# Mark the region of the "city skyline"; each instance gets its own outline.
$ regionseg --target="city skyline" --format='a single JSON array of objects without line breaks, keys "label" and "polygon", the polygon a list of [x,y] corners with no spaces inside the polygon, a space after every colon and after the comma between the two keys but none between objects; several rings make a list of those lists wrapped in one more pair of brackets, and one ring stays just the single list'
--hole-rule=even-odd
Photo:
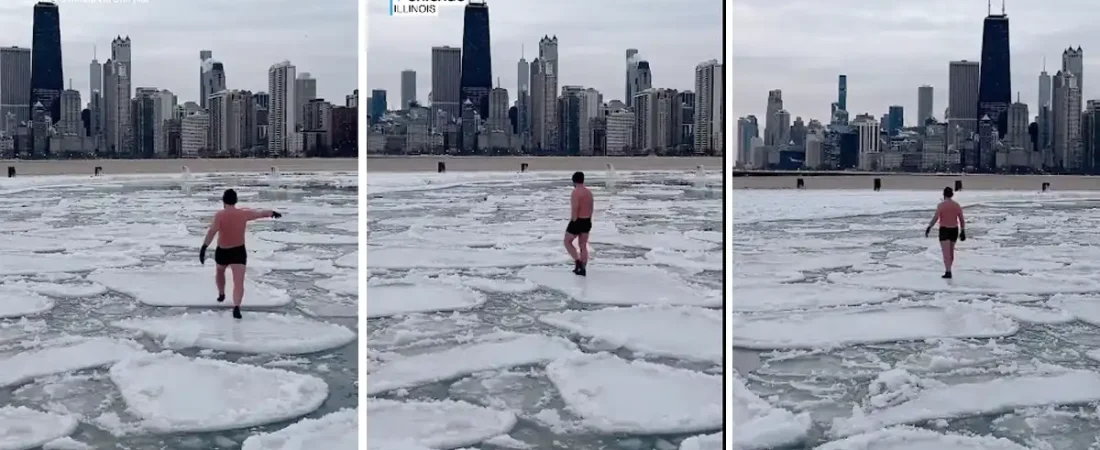
[{"label": "city skyline", "polygon": [[[650,62],[653,73],[653,86],[682,90],[694,90],[694,69],[700,62],[712,59],[722,60],[722,43],[720,38],[722,31],[722,3],[716,3],[713,13],[701,8],[678,8],[666,2],[642,0],[631,4],[630,10],[572,0],[551,4],[522,0],[506,2],[489,2],[490,11],[493,84],[509,90],[510,102],[516,99],[517,72],[516,65],[522,55],[529,62],[538,57],[538,42],[544,36],[558,36],[561,77],[558,86],[575,85],[594,88],[604,94],[606,100],[623,100],[625,64],[624,52],[628,48],[637,48],[639,57]],[[372,2],[368,7],[368,90],[386,89],[390,105],[398,105],[401,89],[401,70],[416,70],[417,100],[427,104],[431,83],[431,48],[437,46],[462,47],[463,25],[463,7],[443,8],[438,17],[398,18],[387,16],[387,2]],[[408,26],[419,26],[417,33],[408,33]],[[399,45],[381,45],[377,43],[400,41]],[[531,10],[540,11],[537,16],[527,17]]]},{"label": "city skyline", "polygon": [[[132,42],[133,87],[153,87],[170,90],[177,95],[181,104],[187,101],[199,102],[198,71],[200,50],[213,50],[213,58],[224,63],[228,88],[259,92],[268,90],[268,69],[278,61],[288,60],[318,80],[318,96],[336,104],[343,104],[345,96],[358,87],[356,46],[345,44],[357,40],[356,23],[345,18],[358,12],[354,1],[331,2],[324,8],[315,8],[290,0],[247,0],[227,3],[210,0],[197,0],[181,3],[137,0],[122,4],[59,2],[64,86],[81,92],[83,102],[88,100],[89,65],[94,55],[101,64],[111,57],[111,41],[117,36],[129,36]],[[32,43],[32,17],[35,0],[5,1],[0,8],[0,46],[30,48]],[[290,15],[294,21],[280,20]]]},{"label": "city skyline", "polygon": [[[830,104],[836,100],[837,75],[847,75],[848,109],[850,118],[866,112],[878,118],[892,105],[904,106],[905,126],[915,125],[918,112],[918,86],[930,85],[934,88],[932,116],[943,121],[948,99],[948,63],[959,60],[981,61],[982,24],[988,12],[986,2],[958,3],[935,0],[918,5],[893,0],[866,5],[843,0],[841,5],[818,5],[786,0],[774,2],[747,0],[734,4],[732,34],[734,77],[733,118],[754,115],[763,121],[769,90],[782,89],[785,110],[809,123],[812,118],[828,124]],[[1091,30],[1091,17],[1087,14],[1064,14],[1059,11],[1079,11],[1074,0],[1053,1],[1067,7],[1006,2],[1005,9],[1010,22],[1012,102],[1018,98],[1028,106],[1032,117],[1038,110],[1038,79],[1046,58],[1046,71],[1051,77],[1061,69],[1063,49],[1081,46],[1084,52],[1084,74],[1100,73],[1100,61],[1093,63],[1088,45],[1098,33]],[[1085,83],[1084,100],[1100,98],[1100,85]],[[1001,2],[995,0],[991,5],[993,14],[1001,13]],[[799,22],[799,28],[780,25]],[[789,41],[814,45],[788,45]],[[804,21],[798,17],[813,17]]]}]

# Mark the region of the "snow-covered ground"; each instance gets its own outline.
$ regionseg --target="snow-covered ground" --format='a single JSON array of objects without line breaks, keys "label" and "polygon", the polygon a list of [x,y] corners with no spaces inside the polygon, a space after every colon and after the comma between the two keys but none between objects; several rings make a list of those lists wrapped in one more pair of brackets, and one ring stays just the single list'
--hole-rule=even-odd
[{"label": "snow-covered ground", "polygon": [[722,212],[720,175],[686,173],[618,173],[609,187],[605,173],[587,173],[596,203],[588,277],[576,277],[561,241],[568,216],[569,174],[398,174],[368,178],[368,331],[368,422],[371,450],[440,448],[523,449],[682,448],[686,450],[721,448],[722,410]]},{"label": "snow-covered ground", "polygon": [[1059,449],[1100,449],[1100,319],[1100,236],[1100,197],[1095,193],[960,192],[956,197],[966,208],[968,241],[959,243],[953,280],[943,280],[938,242],[922,235],[938,199],[937,192],[789,191],[736,191],[735,196],[734,256],[732,318],[735,374],[734,387],[734,449],[816,448],[820,450]]},{"label": "snow-covered ground", "polygon": [[[356,185],[354,176],[294,174],[273,179],[265,175],[70,177],[13,178],[0,181],[0,354],[0,449],[176,448],[273,450],[293,448],[288,443],[335,450],[356,448],[356,295],[340,288],[340,280],[356,277],[347,255],[355,255]],[[242,206],[279,210],[284,219],[255,222],[247,245],[250,251],[243,321],[231,318],[228,303],[217,304],[213,264],[200,265],[196,256],[211,215],[221,207],[220,193],[229,186],[238,189]]]}]

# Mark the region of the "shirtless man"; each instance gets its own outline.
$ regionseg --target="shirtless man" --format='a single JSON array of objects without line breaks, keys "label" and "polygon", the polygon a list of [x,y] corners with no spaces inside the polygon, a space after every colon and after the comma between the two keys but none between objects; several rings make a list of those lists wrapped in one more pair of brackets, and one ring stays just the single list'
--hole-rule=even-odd
[{"label": "shirtless man", "polygon": [[926,230],[926,237],[930,236],[930,231],[937,221],[940,223],[939,238],[946,273],[941,278],[948,279],[952,278],[952,266],[954,261],[956,241],[966,241],[965,221],[962,207],[952,199],[953,191],[950,187],[946,187],[943,192],[943,200],[937,207],[935,214]]},{"label": "shirtless man", "polygon": [[238,199],[236,191],[229,189],[223,193],[223,210],[216,213],[207,232],[199,254],[200,263],[205,265],[206,251],[216,234],[218,238],[218,245],[215,251],[214,259],[217,266],[215,280],[218,292],[217,302],[225,301],[225,272],[227,267],[231,268],[234,282],[233,301],[233,318],[242,319],[240,308],[243,299],[247,253],[245,246],[245,235],[247,222],[262,218],[280,218],[281,214],[271,210],[256,210],[236,207]]},{"label": "shirtless man", "polygon": [[[575,263],[574,273],[581,276],[586,276],[586,267],[588,260],[588,249],[589,233],[592,227],[592,217],[594,208],[592,192],[584,185],[584,173],[578,171],[573,174],[572,179],[574,189],[571,195],[570,221],[566,229],[564,240],[565,247]],[[573,244],[575,239],[578,244],[580,252]]]}]

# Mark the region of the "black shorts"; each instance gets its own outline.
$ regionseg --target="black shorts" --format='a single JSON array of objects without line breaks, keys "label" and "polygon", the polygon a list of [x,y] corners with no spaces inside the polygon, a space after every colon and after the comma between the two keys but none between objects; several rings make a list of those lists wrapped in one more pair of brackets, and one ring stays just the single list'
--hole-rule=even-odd
[{"label": "black shorts", "polygon": [[944,241],[957,242],[959,237],[959,228],[939,227],[939,241],[943,242]]},{"label": "black shorts", "polygon": [[216,248],[214,258],[216,264],[220,266],[225,266],[233,264],[247,265],[247,252],[244,245],[236,247],[228,248]]},{"label": "black shorts", "polygon": [[592,228],[592,223],[591,218],[579,218],[569,222],[566,231],[567,234],[574,235],[586,234],[590,232]]}]

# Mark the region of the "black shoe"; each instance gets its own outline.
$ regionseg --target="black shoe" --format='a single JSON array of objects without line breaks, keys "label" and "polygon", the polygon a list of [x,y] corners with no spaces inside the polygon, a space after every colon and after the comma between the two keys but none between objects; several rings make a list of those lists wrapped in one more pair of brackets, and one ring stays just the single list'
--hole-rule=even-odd
[{"label": "black shoe", "polygon": [[952,279],[952,272],[948,271],[941,277],[944,279]]},{"label": "black shoe", "polygon": [[218,302],[222,302],[225,300],[225,296],[224,294],[220,294],[217,298],[216,301]]},{"label": "black shoe", "polygon": [[586,265],[584,264],[580,264],[576,270],[575,269],[574,273],[580,276],[586,276]]},{"label": "black shoe", "polygon": [[580,261],[579,260],[575,260],[575,265],[573,271],[573,273],[578,274],[581,269],[582,266]]},{"label": "black shoe", "polygon": [[233,317],[236,319],[242,319],[241,311],[239,306],[234,306],[233,309]]}]

